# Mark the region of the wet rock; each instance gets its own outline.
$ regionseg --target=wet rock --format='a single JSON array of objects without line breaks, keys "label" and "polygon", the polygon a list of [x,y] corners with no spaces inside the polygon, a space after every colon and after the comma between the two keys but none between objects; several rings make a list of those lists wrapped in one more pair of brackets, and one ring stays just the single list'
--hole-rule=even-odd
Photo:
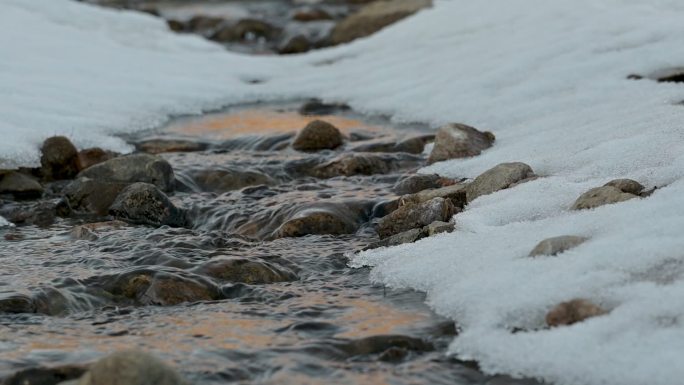
[{"label": "wet rock", "polygon": [[301,9],[295,12],[292,17],[293,20],[301,22],[308,22],[326,20],[331,20],[332,16],[324,10],[319,8],[311,8],[307,9]]},{"label": "wet rock", "polygon": [[299,212],[296,216],[288,220],[279,227],[275,234],[277,238],[292,237],[298,237],[313,234],[323,235],[324,234],[338,235],[343,234],[353,234],[358,228],[358,224],[350,218],[343,216],[339,213],[321,209],[312,209]]},{"label": "wet rock", "polygon": [[542,241],[530,252],[529,256],[533,257],[543,255],[554,256],[577,246],[586,241],[588,238],[577,236],[567,235],[565,236],[561,236],[549,238]]},{"label": "wet rock", "polygon": [[294,54],[303,53],[309,51],[312,47],[311,43],[307,37],[303,35],[297,35],[292,37],[288,38],[282,42],[278,48],[278,53],[283,54]]},{"label": "wet rock", "polygon": [[119,156],[119,154],[111,151],[107,151],[97,147],[82,150],[78,152],[79,167],[79,171],[86,169],[96,164],[101,163]]},{"label": "wet rock", "polygon": [[318,99],[311,99],[302,105],[299,109],[299,113],[302,115],[328,115],[336,112],[349,110],[350,108],[348,105],[339,103],[325,103]]},{"label": "wet rock", "polygon": [[298,278],[293,272],[286,268],[264,261],[245,258],[239,258],[235,257],[231,258],[226,257],[213,259],[199,266],[193,270],[195,273],[208,276],[222,281],[237,282],[249,284],[263,284],[292,281]]},{"label": "wet rock", "polygon": [[450,222],[437,221],[428,225],[424,230],[428,236],[432,236],[437,234],[444,233],[452,232],[454,229],[454,224]]},{"label": "wet rock", "polygon": [[453,123],[441,127],[436,134],[434,146],[427,162],[432,163],[457,158],[471,157],[478,155],[485,149],[491,147],[495,139],[494,135],[490,132],[482,132],[472,127],[461,124]]},{"label": "wet rock", "polygon": [[443,198],[434,198],[426,202],[418,203],[409,203],[403,206],[386,216],[380,219],[378,223],[377,231],[381,239],[413,229],[421,228],[430,224],[436,221],[449,221],[455,212],[455,209],[451,201]]},{"label": "wet rock", "polygon": [[141,182],[150,183],[155,185],[164,191],[172,191],[174,184],[174,175],[172,167],[167,161],[160,157],[146,154],[135,154],[118,157],[93,166],[81,172],[78,177],[84,177],[99,181],[131,184],[129,183]]},{"label": "wet rock", "polygon": [[585,299],[575,299],[570,301],[561,303],[549,311],[546,316],[546,322],[548,326],[553,327],[568,325],[583,321],[589,318],[602,315],[606,313],[601,307]]},{"label": "wet rock", "polygon": [[219,27],[225,20],[221,18],[201,15],[196,15],[198,16],[194,16],[185,23],[184,28],[185,31],[199,33],[205,35]]},{"label": "wet rock", "polygon": [[177,20],[171,19],[167,21],[167,25],[170,30],[176,32],[183,32],[185,29],[185,24],[182,22]]},{"label": "wet rock", "polygon": [[413,174],[399,180],[392,188],[395,193],[401,195],[417,193],[424,190],[430,189],[434,189],[442,187],[441,183],[441,177],[436,174]]},{"label": "wet rock", "polygon": [[502,163],[485,172],[479,176],[466,187],[467,198],[468,202],[473,200],[480,196],[487,195],[497,191],[505,189],[535,177],[533,170],[526,164],[517,162],[511,163]]},{"label": "wet rock", "polygon": [[241,189],[248,186],[269,185],[275,184],[275,181],[269,176],[259,172],[246,170],[219,169],[216,168],[212,169],[208,169],[192,170],[187,173],[192,178],[196,185],[204,191],[207,191],[219,193]]},{"label": "wet rock", "polygon": [[208,144],[206,143],[188,140],[176,139],[149,139],[135,144],[138,151],[150,154],[158,154],[172,152],[192,152],[203,151],[208,148]]},{"label": "wet rock", "polygon": [[101,359],[91,366],[79,381],[79,385],[186,385],[187,383],[175,370],[150,354],[137,350],[126,350],[113,353],[113,354]]},{"label": "wet rock", "polygon": [[219,42],[227,43],[228,42],[238,42],[246,40],[252,40],[258,38],[263,38],[269,41],[275,39],[280,32],[280,30],[274,26],[264,21],[256,19],[244,19],[234,24],[219,27],[214,34],[210,36],[210,39]]},{"label": "wet rock", "polygon": [[0,214],[12,223],[21,224],[35,225],[39,227],[47,227],[51,225],[55,222],[57,210],[57,204],[52,201],[41,201],[25,205],[0,205]]},{"label": "wet rock", "polygon": [[425,144],[432,140],[435,137],[431,135],[423,135],[405,139],[399,142],[380,138],[381,139],[373,139],[367,142],[358,144],[351,148],[351,151],[358,152],[383,152],[387,153],[402,152],[413,154],[422,154]]},{"label": "wet rock", "polygon": [[379,154],[357,153],[344,153],[339,156],[327,162],[307,170],[310,175],[319,178],[332,178],[338,176],[369,175],[385,174],[398,169],[411,167],[419,165],[422,161],[419,157],[397,154]]},{"label": "wet rock", "polygon": [[424,150],[426,144],[431,142],[435,139],[435,135],[420,135],[422,136],[411,137],[403,140],[399,142],[394,146],[393,151],[396,152],[404,152],[414,154],[421,154]]},{"label": "wet rock", "polygon": [[0,294],[0,313],[18,314],[25,313],[36,313],[36,306],[32,298],[26,295],[20,294]]},{"label": "wet rock", "polygon": [[462,209],[467,203],[467,184],[454,184],[434,189],[424,190],[416,193],[402,196],[400,201],[402,204],[413,203],[423,203],[438,197],[449,200],[453,204],[456,209]]},{"label": "wet rock", "polygon": [[86,372],[87,368],[85,366],[68,365],[67,366],[28,368],[18,372],[5,379],[2,383],[4,385],[60,385],[67,381],[78,379]]},{"label": "wet rock", "polygon": [[108,289],[112,294],[121,296],[133,300],[140,305],[171,306],[186,303],[215,300],[220,298],[220,292],[217,286],[207,278],[185,272],[157,271],[138,269],[116,277],[112,285]]},{"label": "wet rock", "polygon": [[575,202],[571,208],[574,210],[590,209],[609,204],[618,203],[639,197],[637,195],[626,193],[614,186],[604,186],[591,189],[580,196]]},{"label": "wet rock", "polygon": [[607,186],[611,186],[616,188],[620,190],[625,193],[629,193],[631,194],[638,195],[644,191],[645,187],[638,182],[630,179],[617,179],[609,182],[604,185]]},{"label": "wet rock", "polygon": [[163,192],[153,185],[148,183],[135,183],[122,190],[110,207],[109,213],[116,218],[130,223],[157,226],[167,225],[177,227],[181,227],[187,224],[185,212],[174,205]]},{"label": "wet rock", "polygon": [[397,362],[401,361],[407,357],[409,353],[407,349],[398,347],[390,347],[379,355],[378,360],[385,362]]},{"label": "wet rock", "polygon": [[407,243],[412,243],[427,236],[423,227],[418,229],[413,229],[402,232],[388,237],[380,240],[369,245],[366,249],[373,249],[381,247],[386,247],[395,246]]},{"label": "wet rock", "polygon": [[105,222],[101,222],[91,223],[75,226],[74,226],[70,232],[70,235],[73,239],[94,241],[100,238],[98,234],[104,232],[122,228],[127,226],[126,222],[118,221],[109,221]]},{"label": "wet rock", "polygon": [[39,182],[33,178],[27,175],[14,171],[7,171],[5,172],[0,172],[0,194],[12,194],[15,199],[36,199],[41,197],[43,193],[43,188]]},{"label": "wet rock", "polygon": [[70,208],[78,213],[86,213],[99,215],[103,216],[108,214],[109,208],[119,194],[128,184],[122,183],[115,183],[102,181],[98,181],[81,177],[69,184],[64,190],[64,194]]},{"label": "wet rock", "polygon": [[396,0],[392,1],[377,1],[363,7],[355,13],[349,16],[336,25],[331,35],[331,40],[332,44],[337,44],[346,43],[356,39],[370,35],[395,22],[411,15],[424,8],[431,6],[431,0]]},{"label": "wet rock", "polygon": [[336,127],[331,124],[321,120],[314,120],[301,130],[295,138],[292,144],[292,146],[295,150],[308,152],[329,149],[334,149],[343,144],[343,138],[341,132]]},{"label": "wet rock", "polygon": [[350,356],[368,355],[381,353],[391,348],[401,348],[410,351],[425,352],[434,351],[434,345],[421,339],[402,335],[377,335],[350,341],[343,345],[338,346]]},{"label": "wet rock", "polygon": [[47,180],[51,180],[72,179],[79,173],[78,152],[69,139],[63,136],[55,136],[45,140],[41,148],[41,170],[43,177]]}]

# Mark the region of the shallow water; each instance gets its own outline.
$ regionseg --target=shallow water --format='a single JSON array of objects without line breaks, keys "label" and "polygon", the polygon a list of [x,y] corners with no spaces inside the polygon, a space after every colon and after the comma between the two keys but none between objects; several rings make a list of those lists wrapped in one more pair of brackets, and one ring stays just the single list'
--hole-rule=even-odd
[{"label": "shallow water", "polygon": [[[96,240],[76,239],[70,234],[74,226],[107,218],[60,218],[49,227],[24,226],[0,230],[0,300],[23,295],[34,299],[35,313],[0,314],[0,378],[29,367],[88,363],[112,350],[136,347],[151,351],[175,365],[187,378],[199,384],[239,383],[290,384],[484,384],[523,383],[504,378],[490,378],[478,372],[475,365],[446,357],[444,351],[456,332],[455,323],[434,314],[423,304],[424,294],[410,291],[393,291],[370,283],[367,269],[349,269],[345,254],[357,251],[378,239],[371,225],[380,205],[397,197],[390,190],[399,177],[421,165],[424,157],[419,154],[392,154],[396,169],[382,175],[354,175],[322,179],[308,175],[302,163],[327,161],[361,144],[425,134],[425,126],[393,126],[381,118],[363,118],[350,111],[339,111],[327,118],[340,126],[350,140],[344,149],[308,155],[274,144],[291,140],[288,134],[313,119],[297,114],[295,104],[236,107],[208,116],[179,118],[166,127],[127,138],[132,144],[155,138],[189,139],[207,144],[205,151],[164,153],[179,181],[171,200],[189,212],[193,222],[186,228],[117,225],[95,229]],[[280,224],[310,209],[348,216],[357,227],[353,234],[277,238]],[[297,277],[293,281],[265,283],[221,279],[205,274],[206,261],[235,260],[265,263]],[[141,276],[167,280],[169,290],[131,300],[117,291],[123,280],[129,284]],[[268,176],[267,182],[247,178],[238,185],[199,181],[198,172],[218,169],[228,172],[252,172]],[[184,302],[185,293],[168,293],[179,288],[195,290],[198,284],[210,291],[212,299]],[[190,286],[172,286],[181,281]]]}]

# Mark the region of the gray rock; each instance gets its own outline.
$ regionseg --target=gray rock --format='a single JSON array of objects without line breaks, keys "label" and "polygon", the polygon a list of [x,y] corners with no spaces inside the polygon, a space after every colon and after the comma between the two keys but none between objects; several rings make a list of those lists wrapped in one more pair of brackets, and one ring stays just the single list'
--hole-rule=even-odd
[{"label": "gray rock", "polygon": [[380,240],[369,245],[366,249],[373,249],[381,247],[397,246],[397,245],[414,242],[425,237],[426,235],[423,227],[418,229],[413,229],[396,234]]},{"label": "gray rock", "polygon": [[588,238],[577,236],[567,235],[565,236],[561,236],[549,238],[542,241],[536,245],[529,255],[530,257],[545,255],[554,256],[577,246],[586,241]]},{"label": "gray rock", "polygon": [[184,211],[176,207],[168,198],[165,194],[153,185],[148,183],[135,183],[122,190],[110,207],[109,213],[116,218],[129,223],[157,226],[165,225],[179,227],[185,226],[187,223]]},{"label": "gray rock", "polygon": [[187,384],[175,370],[150,354],[137,350],[127,350],[114,353],[106,357],[101,359],[91,366],[90,370],[80,379],[79,385],[183,385]]},{"label": "gray rock", "polygon": [[190,170],[188,174],[193,180],[198,187],[205,191],[220,193],[241,189],[248,186],[267,185],[272,185],[276,182],[267,175],[256,171],[228,169],[218,168]]},{"label": "gray rock", "polygon": [[431,163],[457,158],[471,157],[478,155],[485,149],[491,147],[495,139],[494,135],[490,132],[481,132],[474,128],[463,124],[452,123],[444,126],[439,129],[435,138],[434,146],[428,160]]},{"label": "gray rock", "polygon": [[638,182],[630,179],[618,179],[608,182],[603,186],[611,186],[617,188],[623,192],[632,194],[639,195],[646,188]]},{"label": "gray rock", "polygon": [[466,187],[467,198],[468,202],[473,200],[480,196],[490,194],[497,191],[505,189],[535,177],[533,170],[526,164],[517,162],[511,163],[503,163],[496,166],[480,175]]},{"label": "gray rock", "polygon": [[160,157],[147,154],[135,154],[115,158],[95,165],[81,172],[78,177],[84,177],[99,181],[129,184],[139,182],[152,183],[164,191],[172,191],[174,184],[174,175],[172,167],[167,161]]},{"label": "gray rock", "polygon": [[436,221],[448,221],[454,213],[455,209],[451,201],[443,198],[434,198],[426,202],[418,203],[408,203],[379,220],[378,224],[377,231],[381,239],[413,229],[420,229]]},{"label": "gray rock", "polygon": [[33,178],[27,175],[14,171],[8,171],[6,172],[0,172],[0,194],[11,194],[18,199],[33,199],[41,197],[43,193],[43,188],[39,182]]},{"label": "gray rock", "polygon": [[78,151],[68,138],[61,136],[55,136],[45,140],[41,148],[41,173],[46,180],[53,180],[72,179],[79,173]]},{"label": "gray rock", "polygon": [[295,138],[292,144],[292,146],[295,150],[308,152],[329,149],[334,149],[343,144],[343,138],[341,132],[336,127],[331,124],[321,120],[314,120],[301,130]]},{"label": "gray rock", "polygon": [[332,44],[339,44],[349,42],[358,38],[368,36],[378,31],[387,26],[411,15],[422,9],[432,5],[431,0],[395,0],[393,1],[376,1],[363,7],[355,13],[349,16],[336,25],[332,32],[330,40]]},{"label": "gray rock", "polygon": [[81,177],[73,181],[65,188],[64,193],[66,199],[71,209],[76,212],[96,214],[104,216],[108,214],[109,208],[119,194],[128,184],[93,180],[88,178]]},{"label": "gray rock", "polygon": [[606,311],[599,306],[586,299],[575,299],[570,301],[561,303],[549,311],[546,316],[546,322],[548,326],[553,327],[569,325],[583,321],[589,318],[606,314]]},{"label": "gray rock", "polygon": [[436,221],[430,224],[424,228],[424,230],[428,236],[432,236],[437,234],[444,233],[453,232],[455,225],[451,222]]},{"label": "gray rock", "polygon": [[263,284],[292,281],[297,279],[297,275],[288,269],[269,262],[255,259],[235,257],[219,257],[204,263],[192,271],[198,274],[208,276],[222,281],[235,282],[239,282],[249,284]]},{"label": "gray rock", "polygon": [[452,185],[446,186],[435,189],[430,189],[421,191],[414,194],[405,195],[401,197],[401,202],[406,203],[422,203],[438,197],[446,199],[452,203],[456,209],[461,209],[466,205],[467,201],[466,184],[454,184]]},{"label": "gray rock", "polygon": [[417,193],[424,190],[430,189],[434,189],[442,187],[440,175],[432,174],[427,175],[423,174],[413,174],[402,178],[393,186],[392,190],[397,194],[401,195]]},{"label": "gray rock", "polygon": [[590,190],[581,195],[575,202],[572,207],[573,210],[578,210],[595,208],[604,205],[617,203],[633,199],[638,197],[637,195],[626,193],[616,187],[610,186],[602,186]]}]

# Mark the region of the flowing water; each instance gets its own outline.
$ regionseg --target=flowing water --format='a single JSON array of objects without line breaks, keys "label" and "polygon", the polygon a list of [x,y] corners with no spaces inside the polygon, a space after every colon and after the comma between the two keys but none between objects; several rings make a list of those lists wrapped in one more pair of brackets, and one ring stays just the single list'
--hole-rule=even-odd
[{"label": "flowing water", "polygon": [[[329,116],[306,117],[296,112],[297,104],[291,104],[243,106],[204,116],[179,118],[160,129],[125,138],[139,147],[157,153],[160,147],[198,151],[161,153],[173,166],[178,183],[171,200],[188,211],[191,222],[186,228],[152,227],[114,222],[92,226],[86,237],[73,234],[74,226],[103,221],[109,218],[76,217],[60,218],[48,226],[23,225],[0,230],[0,310],[5,302],[24,312],[0,313],[0,379],[24,369],[88,363],[111,351],[135,347],[150,351],[177,367],[184,376],[198,384],[250,383],[277,384],[519,384],[527,382],[482,375],[475,364],[451,359],[444,353],[457,331],[453,322],[436,315],[423,304],[424,294],[406,290],[389,290],[369,282],[368,269],[349,269],[346,256],[378,240],[371,223],[396,196],[391,188],[398,179],[424,163],[423,154],[378,153],[392,165],[378,174],[367,172],[324,178],[310,174],[311,167],[359,150],[382,150],[406,137],[430,137],[421,125],[393,125],[383,118],[363,118],[341,107]],[[343,149],[312,154],[297,152],[288,147],[293,133],[315,117],[334,122],[349,139]],[[348,234],[283,237],[281,224],[313,211],[340,217]],[[261,270],[229,270],[233,276],[212,274],[212,262],[230,266],[257,265]],[[6,201],[4,206],[33,207],[28,203]],[[148,288],[144,295],[127,295],[140,287]]]}]

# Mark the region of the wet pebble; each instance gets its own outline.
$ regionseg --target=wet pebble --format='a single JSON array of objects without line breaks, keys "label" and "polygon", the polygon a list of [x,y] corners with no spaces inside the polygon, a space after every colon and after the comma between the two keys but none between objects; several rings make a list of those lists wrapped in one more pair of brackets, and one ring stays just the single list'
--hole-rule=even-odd
[{"label": "wet pebble", "polygon": [[184,227],[187,223],[185,212],[174,205],[165,194],[152,184],[146,183],[134,183],[122,190],[109,208],[109,213],[114,217],[129,223],[156,226],[166,225],[176,227]]}]

